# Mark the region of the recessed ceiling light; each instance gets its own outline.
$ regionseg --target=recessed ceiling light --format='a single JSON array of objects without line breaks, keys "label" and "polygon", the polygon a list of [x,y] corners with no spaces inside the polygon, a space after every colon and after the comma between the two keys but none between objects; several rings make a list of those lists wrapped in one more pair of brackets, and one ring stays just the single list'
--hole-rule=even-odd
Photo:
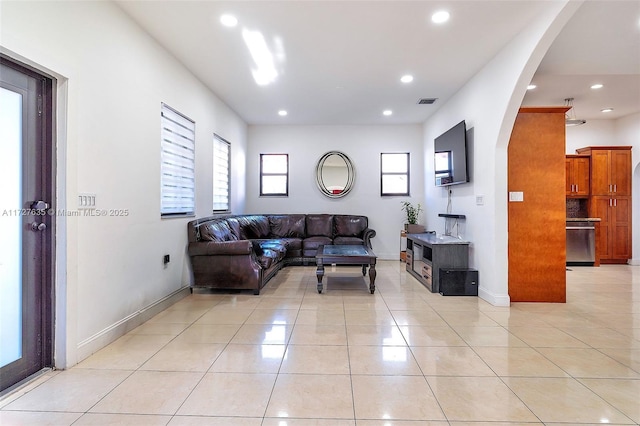
[{"label": "recessed ceiling light", "polygon": [[532,90],[536,88],[538,86],[534,84],[531,84],[527,86],[527,90]]},{"label": "recessed ceiling light", "polygon": [[224,26],[229,27],[235,27],[238,23],[238,21],[236,17],[232,15],[228,14],[225,14],[220,17],[220,21]]},{"label": "recessed ceiling light", "polygon": [[413,81],[414,77],[411,75],[407,75],[409,74],[402,76],[400,80],[404,83],[409,83]]},{"label": "recessed ceiling light", "polygon": [[389,116],[393,114],[392,110],[384,110],[383,113],[383,115],[388,116]]},{"label": "recessed ceiling light", "polygon": [[600,83],[596,84],[593,84],[591,87],[591,89],[599,89],[603,87],[603,84],[599,84]]},{"label": "recessed ceiling light", "polygon": [[433,14],[431,18],[432,22],[439,24],[442,23],[446,22],[449,20],[450,16],[449,12],[445,11],[438,11]]},{"label": "recessed ceiling light", "polygon": [[611,108],[605,108],[601,110],[601,112],[605,113],[610,112],[611,112],[615,109]]},{"label": "recessed ceiling light", "polygon": [[279,116],[287,116],[288,114],[289,113],[285,110],[279,110],[278,113]]}]

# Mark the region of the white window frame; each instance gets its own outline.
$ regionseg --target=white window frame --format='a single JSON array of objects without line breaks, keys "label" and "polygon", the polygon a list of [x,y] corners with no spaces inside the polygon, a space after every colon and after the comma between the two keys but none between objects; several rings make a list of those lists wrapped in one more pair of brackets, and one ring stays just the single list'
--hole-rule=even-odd
[{"label": "white window frame", "polygon": [[231,156],[231,143],[214,133],[213,162],[213,213],[219,213],[230,212],[230,204],[231,178],[230,174]]},{"label": "white window frame", "polygon": [[[381,196],[410,196],[410,152],[399,152],[397,153],[381,153],[380,160],[380,186]],[[384,155],[406,155],[406,170],[404,171],[385,172],[383,169],[384,159]],[[407,189],[406,192],[399,192],[394,193],[390,192],[385,192],[384,183],[384,176],[406,176]]]},{"label": "white window frame", "polygon": [[160,212],[162,217],[183,216],[195,216],[195,122],[164,103],[161,103],[161,203]]},{"label": "white window frame", "polygon": [[[260,154],[260,196],[283,196],[288,197],[289,193],[289,154]],[[268,173],[264,172],[263,167],[263,158],[273,156],[282,156],[286,157],[286,171],[279,173]],[[264,177],[276,177],[281,176],[285,177],[285,192],[265,192]]]}]

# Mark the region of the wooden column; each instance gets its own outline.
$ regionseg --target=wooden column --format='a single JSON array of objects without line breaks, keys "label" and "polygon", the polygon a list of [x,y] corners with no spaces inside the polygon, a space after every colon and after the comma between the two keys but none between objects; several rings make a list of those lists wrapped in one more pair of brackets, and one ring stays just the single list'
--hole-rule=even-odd
[{"label": "wooden column", "polygon": [[508,148],[508,190],[510,194],[522,192],[522,201],[509,201],[508,214],[509,295],[512,302],[566,302],[566,239],[565,114],[568,107],[521,108],[515,122]]}]

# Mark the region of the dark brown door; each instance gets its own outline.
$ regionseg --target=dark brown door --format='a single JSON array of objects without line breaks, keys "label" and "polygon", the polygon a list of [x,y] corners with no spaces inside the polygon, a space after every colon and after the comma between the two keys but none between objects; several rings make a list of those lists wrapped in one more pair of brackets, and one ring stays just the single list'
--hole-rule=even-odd
[{"label": "dark brown door", "polygon": [[52,309],[53,303],[52,284],[53,254],[52,235],[55,218],[52,208],[53,179],[52,154],[52,80],[0,57],[0,178],[2,182],[0,188],[0,392],[8,388],[47,366],[52,365]]}]

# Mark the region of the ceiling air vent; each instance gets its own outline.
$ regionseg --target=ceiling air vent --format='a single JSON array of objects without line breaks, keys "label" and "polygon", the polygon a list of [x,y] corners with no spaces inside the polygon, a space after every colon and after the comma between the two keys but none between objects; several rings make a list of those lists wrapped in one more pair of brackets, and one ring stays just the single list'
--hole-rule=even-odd
[{"label": "ceiling air vent", "polygon": [[438,98],[420,98],[417,103],[419,104],[430,105],[435,103],[437,99]]}]

